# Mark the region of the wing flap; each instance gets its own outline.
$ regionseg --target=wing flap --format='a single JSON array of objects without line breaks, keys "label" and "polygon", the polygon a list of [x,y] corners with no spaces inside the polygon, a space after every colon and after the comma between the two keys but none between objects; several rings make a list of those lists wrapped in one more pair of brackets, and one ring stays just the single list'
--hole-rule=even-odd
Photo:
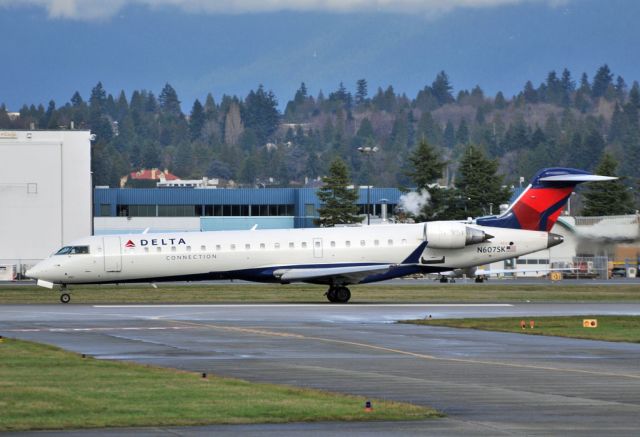
[{"label": "wing flap", "polygon": [[342,267],[312,268],[300,268],[282,269],[274,271],[274,276],[280,279],[281,282],[297,282],[314,281],[331,280],[339,282],[353,283],[358,282],[368,276],[374,274],[387,272],[393,265],[391,264],[380,264],[378,265],[350,266]]}]

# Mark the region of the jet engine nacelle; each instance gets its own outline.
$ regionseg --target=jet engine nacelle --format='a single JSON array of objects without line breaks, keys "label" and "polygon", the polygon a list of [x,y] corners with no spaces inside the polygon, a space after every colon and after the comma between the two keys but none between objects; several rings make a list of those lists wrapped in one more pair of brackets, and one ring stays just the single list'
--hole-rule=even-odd
[{"label": "jet engine nacelle", "polygon": [[478,244],[493,237],[481,230],[470,227],[463,223],[451,222],[429,222],[425,224],[425,239],[427,242],[427,247],[441,249],[458,249],[473,244]]}]

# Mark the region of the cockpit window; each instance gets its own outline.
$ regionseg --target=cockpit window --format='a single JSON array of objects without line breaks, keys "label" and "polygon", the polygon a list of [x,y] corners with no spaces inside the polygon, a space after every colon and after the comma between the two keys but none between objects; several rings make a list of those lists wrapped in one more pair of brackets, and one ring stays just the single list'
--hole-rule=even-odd
[{"label": "cockpit window", "polygon": [[89,246],[73,246],[72,254],[89,254]]},{"label": "cockpit window", "polygon": [[63,255],[84,254],[89,254],[89,246],[65,246],[55,253],[55,255]]}]

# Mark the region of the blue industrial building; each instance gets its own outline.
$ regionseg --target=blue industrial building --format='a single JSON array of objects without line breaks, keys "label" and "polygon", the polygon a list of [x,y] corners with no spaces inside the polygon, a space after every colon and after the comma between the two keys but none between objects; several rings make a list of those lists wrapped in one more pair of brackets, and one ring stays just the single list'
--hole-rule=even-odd
[{"label": "blue industrial building", "polygon": [[[218,189],[168,188],[130,189],[110,188],[96,188],[94,194],[94,217],[201,217],[201,230],[243,229],[258,223],[260,228],[292,228],[313,227],[321,205],[316,195],[316,189],[308,188]],[[396,188],[371,188],[370,193],[371,215],[380,216],[383,202],[387,204],[388,213],[392,215],[402,193]],[[367,206],[367,187],[359,189],[358,205],[362,214],[366,214]]]}]

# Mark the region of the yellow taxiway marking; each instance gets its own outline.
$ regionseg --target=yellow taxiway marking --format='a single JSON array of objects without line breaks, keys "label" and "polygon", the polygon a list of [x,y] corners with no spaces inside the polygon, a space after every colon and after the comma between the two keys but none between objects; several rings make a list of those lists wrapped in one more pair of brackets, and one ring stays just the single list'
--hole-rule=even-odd
[{"label": "yellow taxiway marking", "polygon": [[472,364],[490,365],[533,370],[542,370],[573,373],[602,376],[621,377],[640,380],[640,374],[601,372],[579,369],[527,364],[457,358],[441,357],[398,349],[366,343],[344,340],[273,331],[264,329],[246,328],[203,323],[164,319],[172,323],[203,327],[231,332],[259,335],[271,337],[279,337],[292,338],[353,346],[412,357],[425,360],[442,361]]}]

